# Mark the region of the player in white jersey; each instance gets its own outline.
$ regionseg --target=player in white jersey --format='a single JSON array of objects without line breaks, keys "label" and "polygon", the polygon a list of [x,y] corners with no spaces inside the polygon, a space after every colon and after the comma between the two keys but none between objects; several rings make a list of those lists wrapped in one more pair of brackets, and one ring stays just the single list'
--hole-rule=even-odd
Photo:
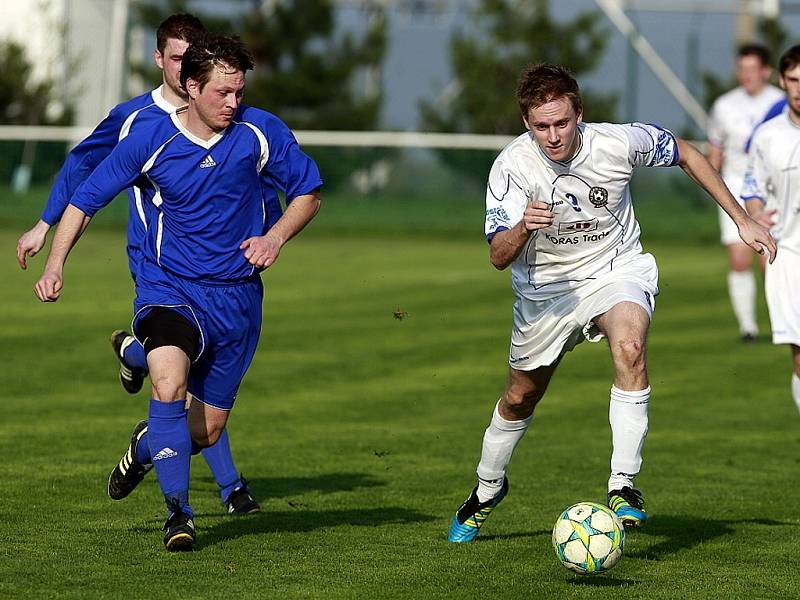
[{"label": "player in white jersey", "polygon": [[774,256],[775,244],[766,228],[748,216],[730,193],[717,173],[697,149],[655,125],[582,124],[582,103],[577,83],[565,68],[551,65],[535,65],[523,71],[516,96],[528,131],[508,145],[495,160],[489,175],[485,232],[490,242],[490,261],[499,270],[511,265],[516,301],[514,306],[508,382],[484,435],[476,487],[452,519],[448,539],[453,542],[472,542],[486,518],[508,492],[506,469],[515,448],[533,419],[534,411],[562,357],[585,338],[594,341],[607,337],[615,371],[609,413],[613,445],[607,502],[628,526],[637,526],[646,519],[641,494],[633,485],[640,468],[642,447],[647,431],[650,390],[646,366],[646,340],[658,282],[654,257],[642,252],[629,189],[632,172],[637,166],[669,166],[677,164],[715,198],[737,224],[743,240],[754,249]]},{"label": "player in white jersey", "polygon": [[[769,110],[783,95],[780,89],[768,83],[772,70],[769,49],[759,44],[748,44],[739,48],[736,59],[736,76],[739,86],[719,97],[712,106],[708,130],[709,149],[708,158],[712,165],[721,172],[723,179],[735,198],[739,198],[747,164],[746,143],[755,126],[760,123]],[[756,282],[752,271],[753,253],[740,239],[736,225],[720,207],[719,216],[722,243],[727,247],[729,260],[728,290],[743,342],[756,340],[758,332],[756,317]]]},{"label": "player in white jersey", "polygon": [[770,227],[780,249],[777,259],[766,267],[765,286],[774,344],[789,344],[793,357],[791,388],[794,400],[800,411],[800,197],[797,192],[800,188],[800,46],[794,46],[785,52],[779,61],[780,83],[786,91],[788,110],[761,125],[754,133],[750,151],[750,159],[742,195],[750,213]]}]

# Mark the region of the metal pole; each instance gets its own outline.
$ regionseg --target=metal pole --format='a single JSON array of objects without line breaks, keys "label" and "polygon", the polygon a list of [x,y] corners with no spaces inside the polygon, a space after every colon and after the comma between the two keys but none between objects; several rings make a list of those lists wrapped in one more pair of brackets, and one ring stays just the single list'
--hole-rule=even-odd
[{"label": "metal pole", "polygon": [[616,0],[594,0],[619,31],[623,34],[639,55],[681,106],[690,116],[701,131],[705,131],[708,119],[706,111],[672,70],[661,58],[652,46],[636,29],[633,24],[624,13]]}]

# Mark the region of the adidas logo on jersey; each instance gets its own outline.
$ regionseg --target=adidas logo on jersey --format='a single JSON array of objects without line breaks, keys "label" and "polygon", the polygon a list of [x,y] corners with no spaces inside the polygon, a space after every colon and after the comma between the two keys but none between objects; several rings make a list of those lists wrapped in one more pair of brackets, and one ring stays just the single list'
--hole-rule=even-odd
[{"label": "adidas logo on jersey", "polygon": [[177,452],[168,447],[165,447],[156,454],[152,459],[153,462],[160,460],[169,458],[177,456]]},{"label": "adidas logo on jersey", "polygon": [[215,162],[210,154],[208,154],[199,165],[201,169],[210,168],[216,166],[216,162]]}]

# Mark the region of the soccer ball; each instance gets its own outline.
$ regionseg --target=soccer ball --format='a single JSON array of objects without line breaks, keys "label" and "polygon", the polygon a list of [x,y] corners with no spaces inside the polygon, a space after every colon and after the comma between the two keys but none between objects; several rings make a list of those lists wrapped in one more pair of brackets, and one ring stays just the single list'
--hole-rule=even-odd
[{"label": "soccer ball", "polygon": [[581,502],[571,506],[562,512],[555,523],[552,534],[552,544],[559,559],[566,568],[580,574],[590,575],[604,572],[612,568],[621,558],[624,547],[625,532],[621,522],[615,513],[605,506],[590,502]]}]

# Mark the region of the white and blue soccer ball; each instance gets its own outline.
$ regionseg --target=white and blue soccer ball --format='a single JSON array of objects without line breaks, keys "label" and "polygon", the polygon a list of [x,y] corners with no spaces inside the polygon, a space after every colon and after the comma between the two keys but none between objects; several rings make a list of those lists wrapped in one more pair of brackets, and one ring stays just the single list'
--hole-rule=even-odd
[{"label": "white and blue soccer ball", "polygon": [[615,513],[607,507],[593,502],[580,502],[565,509],[558,518],[552,531],[552,543],[559,560],[567,569],[583,575],[590,575],[605,572],[615,566],[622,556],[624,548],[625,531],[621,522]]}]

